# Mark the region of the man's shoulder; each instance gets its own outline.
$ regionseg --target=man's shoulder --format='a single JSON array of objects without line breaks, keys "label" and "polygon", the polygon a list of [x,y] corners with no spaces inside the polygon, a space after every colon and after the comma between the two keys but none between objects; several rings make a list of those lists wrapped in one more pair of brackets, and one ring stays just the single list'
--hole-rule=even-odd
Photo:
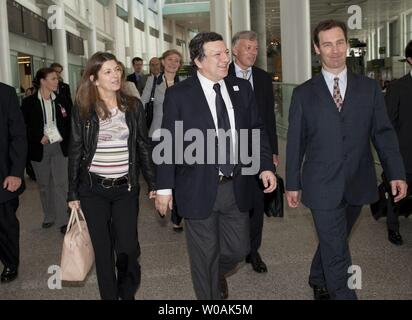
[{"label": "man's shoulder", "polygon": [[231,85],[236,85],[240,87],[246,87],[250,86],[250,82],[249,81],[245,79],[239,78],[230,74],[225,77],[225,82]]},{"label": "man's shoulder", "polygon": [[271,78],[270,74],[266,71],[256,66],[253,66],[252,69],[253,75],[257,75],[259,77],[265,78],[267,80],[271,80]]},{"label": "man's shoulder", "polygon": [[8,93],[6,94],[11,94],[13,91],[15,94],[15,88],[8,85],[0,82],[0,92],[3,94]]},{"label": "man's shoulder", "polygon": [[168,88],[166,92],[170,95],[170,94],[175,95],[187,95],[188,90],[194,86],[196,79],[195,77],[190,77],[182,81],[180,81],[174,84],[172,87]]}]

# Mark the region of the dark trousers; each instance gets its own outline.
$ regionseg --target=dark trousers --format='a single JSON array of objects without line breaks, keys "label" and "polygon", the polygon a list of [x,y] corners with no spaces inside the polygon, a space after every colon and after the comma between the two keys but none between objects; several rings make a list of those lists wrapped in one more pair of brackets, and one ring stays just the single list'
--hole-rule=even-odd
[{"label": "dark trousers", "polygon": [[13,199],[6,202],[0,203],[0,260],[4,266],[13,269],[17,269],[19,265],[19,222],[16,216],[16,212],[18,208],[19,204],[19,198],[17,197]]},{"label": "dark trousers", "polygon": [[262,235],[264,219],[264,195],[263,191],[259,187],[257,183],[254,189],[254,205],[253,209],[249,211],[250,223],[250,248],[251,246],[250,255],[252,256],[257,254],[262,242]]},{"label": "dark trousers", "polygon": [[173,192],[173,209],[171,211],[171,222],[176,225],[180,225],[183,219],[179,214],[178,212],[177,205],[176,206],[174,191]]},{"label": "dark trousers", "polygon": [[[392,231],[399,232],[399,217],[398,208],[395,204],[394,206],[391,201],[388,201],[387,220],[387,229]],[[410,194],[411,193],[410,188],[412,188],[412,173],[406,173],[406,178],[408,186],[408,194]]]},{"label": "dark trousers", "polygon": [[249,219],[248,212],[240,212],[236,203],[232,182],[227,182],[218,186],[217,198],[214,205],[213,211],[209,217],[201,220],[185,219],[187,244],[191,268],[192,279],[195,292],[197,299],[202,300],[221,300],[219,286],[219,277],[228,275],[228,273],[234,270],[238,263],[242,261],[249,252],[250,248],[249,233]]},{"label": "dark trousers", "polygon": [[309,279],[309,284],[323,287],[327,287],[332,299],[357,299],[355,291],[349,288],[347,282],[350,276],[348,269],[352,264],[349,248],[348,240],[350,232],[358,217],[361,211],[362,206],[353,206],[346,204],[343,204],[334,210],[311,210],[314,220],[317,233],[319,240],[319,245],[312,262]]},{"label": "dark trousers", "polygon": [[[140,284],[141,274],[138,259],[140,255],[140,249],[138,239],[137,225],[138,209],[138,189],[134,188],[128,192],[128,185],[106,189],[100,185],[94,183],[91,187],[87,185],[82,185],[79,190],[81,206],[85,215],[93,246],[95,255],[95,261],[98,284],[101,298],[105,300],[110,299],[134,299],[135,294]],[[117,268],[117,277],[116,275],[115,268]]]}]

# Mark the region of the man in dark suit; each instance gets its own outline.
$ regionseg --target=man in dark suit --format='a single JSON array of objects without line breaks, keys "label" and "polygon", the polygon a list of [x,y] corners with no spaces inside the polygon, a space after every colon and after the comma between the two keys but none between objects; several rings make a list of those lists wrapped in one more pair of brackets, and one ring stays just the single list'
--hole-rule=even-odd
[{"label": "man in dark suit", "polygon": [[15,89],[4,84],[0,83],[0,179],[1,183],[0,194],[0,261],[4,265],[4,269],[1,275],[1,282],[9,282],[15,280],[18,274],[19,258],[19,222],[16,216],[16,212],[19,205],[19,196],[24,190],[23,176],[26,163],[27,146],[26,137],[26,129],[24,121],[19,105]]},{"label": "man in dark suit", "polygon": [[286,163],[286,196],[289,206],[293,208],[297,207],[300,201],[300,189],[302,193],[302,202],[311,210],[319,240],[319,246],[313,259],[308,283],[313,288],[315,299],[357,299],[354,287],[348,283],[351,260],[348,243],[348,236],[360,213],[362,205],[374,202],[378,199],[377,181],[370,144],[371,140],[378,153],[382,166],[390,181],[396,202],[405,197],[407,188],[404,169],[395,132],[388,118],[383,97],[377,81],[349,72],[346,67],[347,37],[347,28],[344,22],[332,20],[320,22],[314,31],[314,47],[322,62],[322,72],[298,87],[293,92],[289,117]]},{"label": "man in dark suit", "polygon": [[51,68],[57,73],[59,80],[58,88],[56,92],[55,92],[62,100],[67,105],[71,108],[73,107],[73,102],[72,100],[70,86],[64,82],[63,77],[62,79],[61,73],[63,72],[63,68],[61,64],[57,63],[52,63],[50,67]]},{"label": "man in dark suit", "polygon": [[[412,184],[412,107],[412,70],[407,75],[394,82],[389,84],[386,94],[386,103],[389,117],[397,134],[401,153],[403,158],[406,172],[406,179],[409,186]],[[394,207],[390,203],[388,208],[387,217],[388,240],[396,245],[403,245],[403,240],[399,230],[398,208]],[[405,57],[408,64],[412,67],[412,41],[410,41],[405,48]]]},{"label": "man in dark suit", "polygon": [[132,59],[132,63],[134,71],[135,72],[127,76],[127,81],[133,82],[135,85],[141,96],[143,92],[146,82],[146,78],[143,73],[143,59],[139,57],[136,57]]},{"label": "man in dark suit", "polygon": [[[264,122],[265,131],[269,138],[274,165],[278,166],[278,146],[276,128],[276,122],[274,108],[274,96],[271,77],[267,72],[255,66],[258,50],[257,34],[252,31],[241,31],[234,35],[232,39],[232,53],[236,60],[229,65],[229,74],[249,81],[253,88],[257,104],[258,110]],[[267,272],[267,268],[258,251],[261,245],[264,216],[264,194],[260,188],[257,177],[254,190],[254,206],[250,213],[250,228],[251,250],[246,259],[246,263],[251,263],[253,270],[259,273]]]},{"label": "man in dark suit", "polygon": [[[226,277],[249,252],[249,211],[254,204],[251,189],[255,173],[259,172],[266,192],[272,192],[276,186],[271,150],[262,122],[258,114],[254,95],[249,82],[228,75],[229,54],[221,35],[211,32],[198,34],[190,43],[191,62],[197,69],[197,73],[192,77],[171,87],[166,91],[162,129],[171,134],[170,141],[162,141],[155,147],[153,154],[155,163],[160,163],[159,158],[161,148],[171,146],[172,150],[165,152],[165,157],[172,156],[173,160],[167,163],[161,163],[157,168],[157,181],[156,208],[164,216],[168,210],[173,208],[172,190],[173,188],[180,215],[185,218],[187,242],[195,292],[198,299],[216,299],[227,298],[228,293]],[[192,141],[182,141],[175,136],[175,126],[179,124],[183,125],[183,134],[193,136],[197,134],[193,143],[197,144],[203,138],[207,143],[197,148],[195,152],[189,152]],[[249,152],[256,146],[261,148],[253,151],[253,158],[258,162],[251,166],[256,169],[249,172],[250,166],[241,156],[244,151]],[[185,150],[185,158],[179,160],[179,150]],[[189,157],[195,153],[195,161]],[[231,142],[228,147],[226,139]],[[219,161],[215,159],[217,152]]]}]

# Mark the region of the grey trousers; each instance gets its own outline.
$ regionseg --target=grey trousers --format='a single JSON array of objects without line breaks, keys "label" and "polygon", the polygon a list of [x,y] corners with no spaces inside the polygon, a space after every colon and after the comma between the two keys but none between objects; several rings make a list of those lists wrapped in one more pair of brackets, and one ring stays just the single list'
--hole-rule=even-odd
[{"label": "grey trousers", "polygon": [[220,276],[226,276],[229,272],[233,271],[238,263],[244,260],[250,249],[249,226],[249,212],[240,212],[236,203],[233,187],[233,182],[228,182],[219,185],[216,199],[212,214],[206,219],[199,220],[189,219],[185,219],[187,244],[191,267],[192,281],[197,299],[202,300],[220,300],[219,279]]},{"label": "grey trousers", "polygon": [[67,224],[68,220],[67,205],[66,199],[68,188],[68,160],[62,153],[59,143],[48,145],[44,145],[43,158],[41,162],[31,161],[36,177],[39,188],[41,201],[44,214],[44,223],[55,223],[57,227],[61,227]]}]

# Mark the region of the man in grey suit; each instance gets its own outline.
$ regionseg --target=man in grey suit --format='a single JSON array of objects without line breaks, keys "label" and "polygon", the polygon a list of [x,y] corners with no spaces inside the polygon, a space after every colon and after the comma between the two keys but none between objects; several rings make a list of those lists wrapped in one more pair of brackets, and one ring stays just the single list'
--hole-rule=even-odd
[{"label": "man in grey suit", "polygon": [[347,27],[343,22],[332,20],[320,22],[314,31],[314,47],[322,62],[322,72],[295,89],[293,93],[289,117],[286,163],[286,197],[290,207],[295,208],[300,204],[300,191],[302,191],[302,203],[311,209],[319,241],[319,245],[312,262],[308,284],[313,288],[315,299],[357,299],[356,293],[348,284],[349,268],[352,264],[348,243],[348,236],[361,211],[362,205],[374,202],[378,199],[376,174],[370,146],[370,140],[377,151],[384,170],[391,184],[396,202],[405,197],[407,188],[403,163],[399,150],[395,132],[388,118],[383,97],[376,81],[352,73],[346,68],[347,38]]},{"label": "man in grey suit", "polygon": [[[390,83],[385,96],[388,113],[390,119],[398,136],[400,151],[404,161],[408,185],[412,184],[412,128],[411,124],[412,120],[412,109],[411,105],[412,101],[412,69],[408,74],[396,81]],[[399,208],[389,203],[387,218],[388,240],[396,245],[403,245],[403,240],[399,230],[399,223],[398,212]],[[408,64],[412,67],[412,41],[410,41],[405,49],[405,58]]]}]

